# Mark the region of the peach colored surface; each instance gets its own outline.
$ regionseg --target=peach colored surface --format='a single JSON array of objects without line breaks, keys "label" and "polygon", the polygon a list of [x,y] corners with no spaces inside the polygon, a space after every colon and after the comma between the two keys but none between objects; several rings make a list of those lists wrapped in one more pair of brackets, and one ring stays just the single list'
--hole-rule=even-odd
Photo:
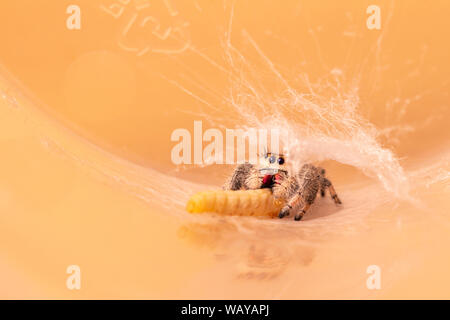
[{"label": "peach colored surface", "polygon": [[[0,3],[0,298],[165,298],[253,298],[276,299],[323,298],[450,298],[450,211],[449,55],[450,5],[449,1],[243,1],[49,0],[31,1],[19,0]],[[171,133],[179,127],[193,131],[193,120],[203,120],[204,128],[275,127],[288,128],[293,162],[313,161],[325,166],[344,204],[337,209],[329,198],[319,199],[302,222],[238,217],[188,216],[183,207],[192,192],[220,187],[232,167],[224,165],[198,166],[175,166],[171,160]],[[76,3],[81,9],[81,30],[68,30],[66,7]],[[366,8],[372,4],[381,6],[381,30],[368,30]],[[68,290],[66,269],[70,264],[81,267],[81,290]],[[367,266],[378,265],[381,269],[381,290],[367,290]]]}]

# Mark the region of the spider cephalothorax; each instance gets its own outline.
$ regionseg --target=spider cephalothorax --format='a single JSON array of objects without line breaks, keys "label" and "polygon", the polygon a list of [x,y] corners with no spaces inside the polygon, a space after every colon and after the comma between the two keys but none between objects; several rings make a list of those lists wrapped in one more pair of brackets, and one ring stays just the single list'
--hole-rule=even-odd
[{"label": "spider cephalothorax", "polygon": [[303,165],[298,173],[291,174],[286,164],[285,156],[281,154],[269,153],[265,153],[255,165],[248,163],[241,164],[237,166],[232,175],[223,189],[230,190],[270,188],[275,198],[285,199],[286,204],[281,210],[279,214],[280,219],[295,211],[295,220],[300,220],[314,201],[319,190],[323,197],[327,188],[336,205],[341,203],[330,180],[325,177],[325,170],[310,164]]}]

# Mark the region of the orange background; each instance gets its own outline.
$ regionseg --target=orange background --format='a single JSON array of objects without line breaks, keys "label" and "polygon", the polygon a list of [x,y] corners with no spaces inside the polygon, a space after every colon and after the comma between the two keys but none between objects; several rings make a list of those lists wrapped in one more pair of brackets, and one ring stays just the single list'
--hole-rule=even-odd
[{"label": "orange background", "polygon": [[[2,66],[0,113],[0,218],[0,298],[11,298],[449,298],[448,218],[449,116],[449,3],[445,1],[262,1],[151,1],[85,0],[4,1],[0,6],[0,62]],[[204,128],[222,126],[232,129],[246,124],[229,104],[230,92],[239,85],[240,73],[250,74],[261,83],[261,95],[269,98],[285,90],[263,57],[268,58],[287,82],[294,83],[306,74],[311,83],[322,84],[333,70],[341,70],[343,86],[357,83],[359,103],[356,113],[375,127],[380,145],[394,152],[411,183],[411,196],[421,204],[398,200],[373,177],[367,177],[360,168],[332,159],[322,159],[347,207],[338,212],[328,203],[316,208],[311,219],[295,225],[293,221],[241,221],[188,220],[182,206],[191,193],[209,184],[219,188],[230,168],[226,166],[178,167],[171,163],[171,133],[179,127],[193,131],[193,120],[204,120]],[[367,265],[379,264],[383,271],[383,290],[370,291],[365,287]],[[69,291],[65,286],[67,265],[78,264],[82,272],[82,290]],[[382,30],[368,30],[366,8],[373,3],[381,6]],[[66,7],[76,3],[81,9],[81,30],[68,30]],[[233,64],[227,58],[231,44],[246,59]],[[114,3],[125,8],[116,18],[103,9]],[[146,18],[151,22],[141,28],[138,24]],[[254,235],[243,235],[240,226]]]}]

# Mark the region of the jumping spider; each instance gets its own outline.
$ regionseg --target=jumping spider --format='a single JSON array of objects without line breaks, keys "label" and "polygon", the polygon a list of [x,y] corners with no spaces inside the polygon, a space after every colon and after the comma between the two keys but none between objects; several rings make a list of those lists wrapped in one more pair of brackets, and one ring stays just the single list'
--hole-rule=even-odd
[{"label": "jumping spider", "polygon": [[300,221],[314,201],[318,192],[324,197],[326,189],[328,189],[332,198],[336,204],[342,204],[336,193],[331,181],[326,178],[324,169],[310,164],[303,165],[298,173],[294,175],[290,174],[285,162],[285,158],[282,154],[266,153],[260,159],[259,163],[255,165],[248,163],[238,165],[229,179],[223,188],[226,190],[232,190],[270,188],[275,198],[286,200],[286,204],[279,213],[279,219],[290,215],[291,211],[295,212],[295,220]]}]

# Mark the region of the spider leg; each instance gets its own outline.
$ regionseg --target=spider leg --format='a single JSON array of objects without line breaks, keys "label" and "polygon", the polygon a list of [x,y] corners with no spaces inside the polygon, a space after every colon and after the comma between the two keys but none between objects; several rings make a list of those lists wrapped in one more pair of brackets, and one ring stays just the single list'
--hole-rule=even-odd
[{"label": "spider leg", "polygon": [[325,196],[325,192],[326,188],[322,185],[320,188],[320,192],[322,198],[323,197]]},{"label": "spider leg", "polygon": [[274,197],[278,199],[280,198],[287,199],[288,199],[290,195],[294,193],[297,188],[298,190],[298,185],[293,177],[290,177],[285,174],[281,174],[280,176],[280,180],[276,182],[272,188],[272,192]]},{"label": "spider leg", "polygon": [[320,171],[321,180],[320,187],[320,191],[321,197],[324,197],[325,195],[326,190],[326,186],[323,180],[325,179],[324,174],[325,176],[325,169],[318,167],[319,173]]},{"label": "spider leg", "polygon": [[295,220],[298,221],[302,219],[304,215],[310,207],[311,205],[310,203],[306,203],[302,208],[295,216]]},{"label": "spider leg", "polygon": [[244,184],[246,189],[250,189],[253,190],[261,188],[262,184],[262,180],[257,169],[252,166],[249,171],[245,179]]},{"label": "spider leg", "polygon": [[330,180],[323,178],[323,181],[322,186],[325,186],[329,191],[331,196],[335,203],[336,204],[342,204],[342,203],[337,194]]},{"label": "spider leg", "polygon": [[331,186],[330,184],[329,188],[330,194],[336,204],[342,204],[342,203],[337,194],[332,184]]},{"label": "spider leg", "polygon": [[289,216],[290,215],[290,211],[292,208],[289,204],[287,205],[285,205],[281,210],[279,214],[279,217],[280,219],[286,216]]},{"label": "spider leg", "polygon": [[286,216],[289,216],[290,212],[291,209],[298,206],[298,205],[302,200],[300,193],[296,193],[281,210],[279,214],[279,218],[282,218]]},{"label": "spider leg", "polygon": [[[232,190],[249,189],[249,186],[247,184],[247,180],[252,176],[254,176],[255,171],[257,175],[257,172],[253,165],[249,163],[245,163],[237,166],[233,173],[223,187],[224,190]],[[253,184],[255,184],[258,182],[252,180]],[[257,187],[253,188],[257,190]]]}]

